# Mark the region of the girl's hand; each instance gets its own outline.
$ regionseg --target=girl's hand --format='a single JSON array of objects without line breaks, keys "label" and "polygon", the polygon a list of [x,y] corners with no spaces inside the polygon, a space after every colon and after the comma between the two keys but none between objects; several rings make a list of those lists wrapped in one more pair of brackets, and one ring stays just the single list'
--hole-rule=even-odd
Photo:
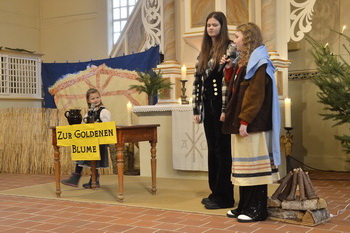
[{"label": "girl's hand", "polygon": [[200,119],[200,115],[194,115],[194,122],[198,124],[199,124]]},{"label": "girl's hand", "polygon": [[225,121],[225,113],[221,113],[220,117],[220,121],[223,122]]},{"label": "girl's hand", "polygon": [[225,68],[228,69],[233,67],[233,64],[231,59],[230,58],[226,59],[226,55],[223,55],[220,61],[220,64],[225,64],[226,62]]},{"label": "girl's hand", "polygon": [[240,136],[244,137],[248,137],[249,135],[247,132],[247,125],[245,125],[241,124],[239,130],[239,132]]}]

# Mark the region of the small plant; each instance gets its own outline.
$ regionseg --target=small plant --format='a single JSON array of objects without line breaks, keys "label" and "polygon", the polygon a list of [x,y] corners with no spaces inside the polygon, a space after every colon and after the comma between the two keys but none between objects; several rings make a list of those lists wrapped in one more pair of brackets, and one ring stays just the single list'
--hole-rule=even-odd
[{"label": "small plant", "polygon": [[143,84],[137,85],[131,85],[129,86],[129,90],[133,89],[137,91],[138,91],[139,94],[143,92],[147,94],[148,96],[148,100],[149,104],[153,104],[154,97],[159,95],[162,96],[162,92],[171,89],[171,85],[173,85],[172,83],[167,80],[163,79],[160,69],[157,73],[152,70],[151,70],[144,72],[136,71],[139,77],[136,79]]}]

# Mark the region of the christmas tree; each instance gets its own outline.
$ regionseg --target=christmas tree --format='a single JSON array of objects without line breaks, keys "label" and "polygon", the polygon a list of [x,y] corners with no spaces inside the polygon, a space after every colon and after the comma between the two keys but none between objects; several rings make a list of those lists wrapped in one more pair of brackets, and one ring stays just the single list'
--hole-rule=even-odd
[{"label": "christmas tree", "polygon": [[[312,38],[308,36],[306,39],[312,46],[311,53],[317,66],[317,69],[319,74],[311,79],[314,84],[319,87],[320,91],[316,93],[319,98],[319,102],[325,105],[323,109],[327,112],[320,114],[324,120],[331,120],[335,121],[334,126],[350,123],[350,69],[349,62],[344,59],[341,55],[332,53],[331,49],[327,44],[323,45]],[[342,146],[347,153],[350,154],[350,135],[335,135],[335,139],[340,140]],[[337,32],[349,45],[342,44],[348,54],[350,55],[350,51],[348,47],[350,44],[350,38],[342,33]]]}]

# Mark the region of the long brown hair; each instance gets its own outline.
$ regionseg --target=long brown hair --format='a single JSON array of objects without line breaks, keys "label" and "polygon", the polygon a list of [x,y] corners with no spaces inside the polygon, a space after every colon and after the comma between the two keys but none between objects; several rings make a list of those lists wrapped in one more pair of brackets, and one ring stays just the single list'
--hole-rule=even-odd
[{"label": "long brown hair", "polygon": [[[99,91],[98,90],[94,88],[91,88],[87,90],[86,95],[86,99],[88,106],[89,109],[91,107],[91,103],[89,103],[89,98],[91,94],[97,93],[101,96]],[[100,106],[104,105],[103,104],[102,101],[101,99]]]},{"label": "long brown hair", "polygon": [[239,55],[240,57],[238,63],[241,67],[247,64],[252,53],[256,48],[262,45],[262,36],[261,32],[259,28],[256,24],[250,22],[248,23],[242,24],[237,27],[237,31],[238,31],[242,32],[243,36],[243,41],[245,49],[244,51],[240,51]]},{"label": "long brown hair", "polygon": [[[211,12],[206,19],[206,23],[203,37],[202,41],[201,50],[198,60],[198,72],[204,72],[207,66],[209,59],[212,58],[213,60],[213,68],[219,64],[221,58],[226,52],[227,47],[231,40],[229,38],[228,32],[227,21],[226,16],[221,12]],[[217,37],[215,44],[213,44],[212,40],[207,31],[207,23],[210,18],[214,18],[220,23],[221,27],[220,33]]]}]

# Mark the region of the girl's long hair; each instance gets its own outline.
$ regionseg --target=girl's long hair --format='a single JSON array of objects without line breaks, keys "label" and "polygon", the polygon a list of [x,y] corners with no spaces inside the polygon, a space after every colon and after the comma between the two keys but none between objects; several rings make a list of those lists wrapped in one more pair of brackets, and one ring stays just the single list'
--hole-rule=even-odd
[{"label": "girl's long hair", "polygon": [[[231,41],[228,34],[227,20],[225,15],[221,12],[211,12],[206,19],[206,23],[203,37],[202,41],[201,50],[198,60],[198,72],[201,73],[205,71],[208,62],[211,57],[213,60],[213,64],[212,68],[218,65],[222,56],[226,54],[226,50],[228,45]],[[210,18],[214,18],[221,24],[221,29],[219,34],[216,39],[216,43],[214,45],[211,38],[208,34],[207,29],[207,23]]]},{"label": "girl's long hair", "polygon": [[250,22],[248,23],[242,24],[237,27],[237,31],[238,31],[242,32],[243,36],[243,42],[245,49],[239,53],[240,58],[238,62],[239,65],[242,66],[247,65],[247,64],[252,53],[255,49],[262,45],[262,36],[261,32],[259,28],[256,24]]},{"label": "girl's long hair", "polygon": [[[86,99],[88,106],[89,109],[91,107],[91,103],[89,103],[89,98],[91,94],[97,93],[101,96],[99,91],[98,90],[94,88],[91,88],[87,90],[86,95]],[[103,104],[102,101],[101,99],[100,106],[104,105]]]}]

